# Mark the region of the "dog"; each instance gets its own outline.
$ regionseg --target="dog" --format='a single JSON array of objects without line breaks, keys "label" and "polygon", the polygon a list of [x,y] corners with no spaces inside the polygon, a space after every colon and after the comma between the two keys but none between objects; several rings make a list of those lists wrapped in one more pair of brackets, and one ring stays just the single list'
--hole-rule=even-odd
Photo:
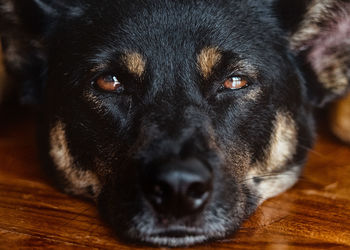
[{"label": "dog", "polygon": [[225,238],[233,234],[262,202],[283,192],[293,186],[298,180],[315,136],[313,111],[347,92],[349,88],[350,70],[350,2],[343,0],[128,0],[0,0],[0,26],[5,64],[8,72],[19,86],[20,103],[39,105],[42,116],[39,126],[43,165],[60,189],[70,194],[91,199],[96,202],[101,216],[121,240],[134,243],[174,247],[187,246]]}]

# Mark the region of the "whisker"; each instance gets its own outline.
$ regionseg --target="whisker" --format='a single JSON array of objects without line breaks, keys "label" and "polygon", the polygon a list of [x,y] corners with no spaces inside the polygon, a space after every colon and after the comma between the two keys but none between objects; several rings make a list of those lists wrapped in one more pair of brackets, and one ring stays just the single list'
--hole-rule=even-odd
[{"label": "whisker", "polygon": [[309,152],[317,156],[324,158],[326,158],[324,155],[319,152],[318,152],[312,148],[305,146],[301,144],[299,144],[298,147],[300,147],[300,148],[308,150]]},{"label": "whisker", "polygon": [[293,176],[295,175],[294,173],[284,172],[282,173],[270,173],[259,175],[257,175],[253,177],[244,179],[237,183],[239,183],[239,184],[252,180],[256,178],[260,178],[267,179],[271,178],[271,179],[275,177],[289,176]]}]

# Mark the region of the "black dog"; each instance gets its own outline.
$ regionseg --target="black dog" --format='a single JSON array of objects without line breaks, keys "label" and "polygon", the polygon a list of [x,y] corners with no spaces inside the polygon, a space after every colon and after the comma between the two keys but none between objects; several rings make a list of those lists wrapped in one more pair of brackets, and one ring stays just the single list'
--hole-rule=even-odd
[{"label": "black dog", "polygon": [[6,65],[9,73],[21,84],[21,101],[25,103],[39,100],[43,111],[42,134],[45,165],[63,190],[72,194],[90,197],[96,201],[102,216],[123,240],[168,246],[190,245],[228,236],[265,200],[290,188],[297,180],[313,140],[314,127],[312,113],[313,107],[320,106],[348,90],[350,74],[350,2],[345,0],[215,0],[99,0],[0,0],[0,24]]}]

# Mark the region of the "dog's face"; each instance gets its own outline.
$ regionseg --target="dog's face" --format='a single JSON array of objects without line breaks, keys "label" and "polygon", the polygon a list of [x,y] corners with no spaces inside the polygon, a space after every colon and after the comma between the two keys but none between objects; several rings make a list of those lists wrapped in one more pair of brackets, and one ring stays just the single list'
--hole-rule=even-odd
[{"label": "dog's face", "polygon": [[[313,123],[311,112],[310,90],[288,39],[287,23],[283,23],[275,12],[277,4],[272,1],[160,1],[88,1],[83,5],[76,3],[64,7],[64,15],[55,13],[57,20],[46,35],[46,70],[44,144],[48,163],[61,187],[67,192],[92,198],[97,202],[101,215],[123,239],[160,245],[175,246],[188,245],[225,237],[236,230],[262,201],[284,191],[295,183],[300,173],[313,137]],[[37,2],[43,10],[54,11],[62,5]]]},{"label": "dog's face", "polygon": [[[191,244],[214,238],[220,238],[237,229],[240,224],[262,201],[283,191],[295,183],[311,141],[309,106],[305,99],[304,82],[297,70],[278,25],[263,18],[270,13],[259,3],[242,2],[239,9],[224,2],[209,3],[152,1],[148,6],[141,8],[127,4],[94,4],[81,19],[69,23],[53,40],[61,40],[53,48],[48,76],[49,154],[57,171],[65,177],[64,189],[78,195],[88,195],[96,198],[102,215],[121,236],[158,244],[171,245]],[[109,22],[93,22],[97,7]],[[246,22],[256,24],[247,26]]]}]

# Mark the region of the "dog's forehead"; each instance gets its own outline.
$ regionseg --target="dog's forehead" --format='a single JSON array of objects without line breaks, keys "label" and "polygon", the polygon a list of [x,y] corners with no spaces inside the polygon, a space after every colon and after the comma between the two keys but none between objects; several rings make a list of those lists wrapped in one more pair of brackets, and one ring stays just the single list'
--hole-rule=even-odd
[{"label": "dog's forehead", "polygon": [[[173,60],[180,57],[183,61],[188,54],[188,59],[194,59],[205,47],[215,47],[225,50],[234,50],[239,54],[245,54],[261,46],[261,40],[276,42],[280,39],[276,35],[277,24],[265,18],[268,8],[260,5],[259,1],[220,1],[212,3],[197,1],[176,2],[168,1],[144,1],[142,8],[134,9],[132,5],[128,4],[119,9],[120,4],[112,3],[108,10],[103,10],[104,18],[111,20],[103,23],[103,27],[99,26],[99,21],[94,19],[95,24],[91,29],[96,29],[100,41],[93,46],[99,46],[98,51],[116,51],[120,54],[127,52],[140,52],[148,58],[152,58],[159,64],[162,59]],[[102,59],[109,56],[107,52],[96,56]],[[87,15],[97,15],[93,11]],[[264,47],[269,47],[271,43],[266,43]],[[255,25],[246,25],[252,23]]]}]

